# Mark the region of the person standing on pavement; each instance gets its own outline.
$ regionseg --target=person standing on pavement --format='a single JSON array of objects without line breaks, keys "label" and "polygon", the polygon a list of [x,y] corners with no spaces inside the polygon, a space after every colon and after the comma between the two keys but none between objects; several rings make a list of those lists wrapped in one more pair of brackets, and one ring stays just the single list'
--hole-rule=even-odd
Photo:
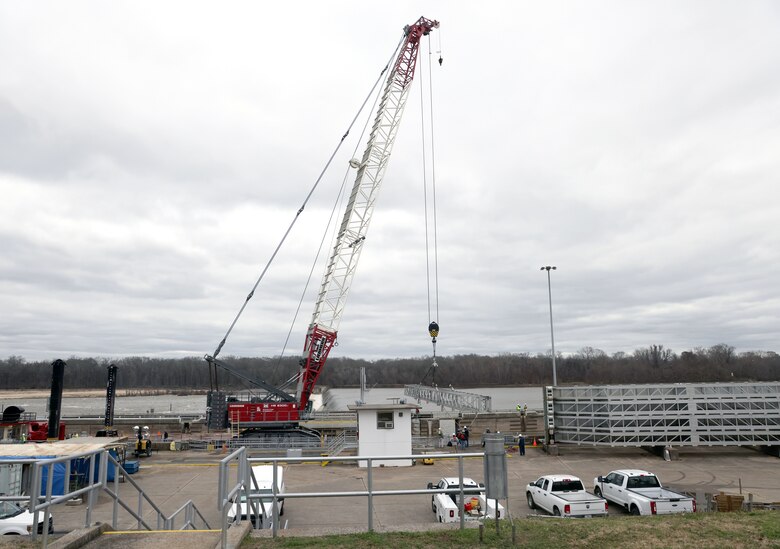
[{"label": "person standing on pavement", "polygon": [[464,435],[464,439],[465,447],[468,448],[469,446],[469,440],[470,432],[467,426],[465,426],[463,431]]},{"label": "person standing on pavement", "polygon": [[524,437],[522,433],[519,433],[518,438],[518,445],[519,455],[522,455],[521,456],[525,455],[525,441]]},{"label": "person standing on pavement", "polygon": [[484,448],[486,446],[485,435],[491,433],[490,429],[486,429],[485,433],[483,435],[481,445]]}]

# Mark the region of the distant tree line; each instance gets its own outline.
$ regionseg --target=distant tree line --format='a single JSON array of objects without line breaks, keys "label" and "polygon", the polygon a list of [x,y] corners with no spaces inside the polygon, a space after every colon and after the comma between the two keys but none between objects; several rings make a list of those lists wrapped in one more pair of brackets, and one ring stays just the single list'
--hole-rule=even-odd
[{"label": "distant tree line", "polygon": [[[556,356],[556,370],[559,384],[583,383],[600,384],[754,381],[780,381],[780,356],[775,352],[736,352],[733,346],[720,344],[707,348],[697,348],[678,354],[660,344],[638,349],[631,354],[620,352],[610,355],[596,348],[584,347],[574,354]],[[464,355],[437,358],[438,365],[434,370],[431,357],[397,359],[367,360],[335,357],[330,359],[319,380],[321,386],[342,387],[359,385],[359,368],[365,366],[369,386],[388,386],[418,383],[457,387],[529,385],[551,384],[552,380],[551,356],[542,354],[508,353],[496,356]],[[239,376],[280,386],[293,377],[298,370],[299,357],[269,358],[243,358],[227,357],[223,360],[239,377],[220,369],[214,374],[203,359],[196,357],[172,359],[165,358],[129,357],[116,359],[71,357],[66,359],[64,388],[68,389],[105,388],[107,366],[112,363],[118,365],[117,389],[146,388],[183,392],[216,388],[234,390],[252,387]],[[28,361],[17,355],[0,361],[0,389],[46,389],[50,388],[52,368],[47,361]],[[296,387],[291,383],[286,390],[293,393]]]}]

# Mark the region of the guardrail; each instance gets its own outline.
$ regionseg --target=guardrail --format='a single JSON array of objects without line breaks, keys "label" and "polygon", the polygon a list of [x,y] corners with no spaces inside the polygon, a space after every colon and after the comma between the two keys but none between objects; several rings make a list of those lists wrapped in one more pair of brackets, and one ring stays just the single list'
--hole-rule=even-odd
[{"label": "guardrail", "polygon": [[[191,500],[189,500],[169,517],[166,517],[162,510],[148,497],[139,484],[134,481],[126,472],[119,462],[106,452],[109,460],[116,468],[113,483],[113,489],[108,487],[107,474],[108,466],[100,469],[101,482],[104,490],[113,500],[112,527],[117,530],[118,518],[118,510],[121,505],[137,522],[137,527],[140,531],[142,526],[148,530],[152,529],[143,518],[145,501],[156,513],[157,524],[156,529],[171,530],[175,529],[176,518],[180,515],[184,514],[184,523],[180,530],[187,529],[197,529],[195,519],[199,517],[206,529],[211,529],[206,520]],[[137,511],[133,510],[119,495],[119,475],[120,471],[128,483],[136,490],[137,502]]]},{"label": "guardrail", "polygon": [[[97,492],[103,487],[102,480],[95,481],[95,472],[102,454],[108,455],[108,451],[94,451],[56,458],[37,460],[32,463],[33,471],[31,488],[29,498],[28,509],[32,509],[34,526],[31,533],[31,539],[35,543],[38,534],[37,527],[39,520],[40,513],[43,512],[42,547],[47,547],[49,531],[48,526],[51,515],[51,507],[87,493],[89,500],[86,513],[85,527],[89,526],[91,519],[91,510],[97,498]],[[64,479],[70,479],[71,465],[73,459],[89,459],[89,471],[85,486],[74,490],[70,490],[70,485],[63,487],[63,495],[53,495],[53,481],[56,464],[64,464]],[[46,471],[46,482],[45,491],[43,491],[43,475]],[[101,470],[101,479],[106,469],[105,465]],[[108,463],[104,458],[103,462]]]},{"label": "guardrail", "polygon": [[338,456],[343,450],[348,448],[352,449],[357,448],[357,431],[347,431],[345,430],[335,436],[328,438],[327,443],[326,452],[328,456]]},{"label": "guardrail", "polygon": [[[445,453],[380,456],[360,456],[328,457],[329,462],[359,461],[367,463],[367,490],[357,491],[329,492],[291,492],[277,493],[277,472],[276,465],[281,464],[302,463],[311,461],[310,457],[293,458],[289,457],[263,458],[247,458],[246,448],[240,448],[220,462],[220,472],[218,492],[218,507],[222,516],[222,547],[227,548],[228,509],[240,500],[239,495],[243,492],[246,497],[250,498],[249,488],[251,465],[256,464],[270,464],[274,466],[273,472],[272,501],[273,519],[271,525],[272,537],[277,537],[279,526],[279,497],[286,499],[333,497],[367,497],[367,519],[369,532],[374,532],[373,517],[373,498],[380,496],[414,495],[444,493],[451,494],[460,494],[460,528],[465,529],[465,511],[463,507],[465,500],[463,496],[464,458],[484,458],[484,453],[453,454]],[[375,490],[373,486],[373,460],[414,460],[427,458],[440,459],[458,459],[458,474],[460,489],[439,489]],[[231,468],[236,470],[236,480],[231,484],[228,479]]]},{"label": "guardrail", "polygon": [[337,411],[333,412],[322,412],[318,411],[310,414],[308,417],[304,418],[305,421],[319,421],[326,422],[330,421],[337,422],[343,422],[347,421],[357,423],[357,416],[356,412],[351,412],[347,411],[341,412]]},{"label": "guardrail", "polygon": [[249,438],[217,438],[202,440],[190,440],[190,449],[197,450],[211,450],[223,448],[232,450],[245,447],[250,449],[263,450],[272,450],[302,448],[322,448],[323,444],[322,440],[310,437],[285,437],[277,439]]},{"label": "guardrail", "polygon": [[[157,519],[157,529],[171,530],[175,528],[179,518],[183,518],[183,524],[177,529],[198,529],[198,518],[205,529],[211,529],[206,520],[191,500],[184,504],[170,516],[166,516],[135,481],[130,477],[118,461],[106,450],[95,450],[71,455],[47,459],[32,459],[6,460],[5,463],[26,463],[32,465],[31,482],[29,486],[30,496],[0,497],[0,501],[28,501],[28,509],[33,513],[33,523],[37,526],[41,512],[43,515],[43,523],[41,546],[45,548],[48,544],[48,527],[52,507],[85,495],[88,499],[85,514],[85,528],[92,525],[92,511],[96,504],[99,493],[103,491],[113,498],[112,528],[118,529],[118,511],[120,506],[137,520],[138,528],[153,529],[143,518],[144,502],[155,511]],[[137,492],[137,510],[133,508],[120,497],[118,484],[121,474]],[[83,482],[71,489],[71,475],[74,462],[81,459],[88,460],[88,473],[83,477]],[[60,466],[64,469],[62,494],[54,494],[54,478]],[[35,526],[31,532],[31,540],[36,543],[39,534]],[[108,471],[112,464],[114,467],[114,480],[108,481]],[[113,482],[113,488],[109,486]]]}]

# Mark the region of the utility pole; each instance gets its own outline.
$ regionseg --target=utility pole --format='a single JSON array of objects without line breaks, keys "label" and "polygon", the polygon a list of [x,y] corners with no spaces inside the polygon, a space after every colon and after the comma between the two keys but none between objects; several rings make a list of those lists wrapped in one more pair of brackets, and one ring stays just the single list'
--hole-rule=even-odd
[{"label": "utility pole", "polygon": [[557,386],[556,362],[554,339],[552,307],[551,292],[551,283],[550,270],[557,270],[557,266],[542,266],[540,270],[547,270],[548,290],[549,307],[550,317],[551,345],[552,347],[552,360],[553,382],[553,386]]}]

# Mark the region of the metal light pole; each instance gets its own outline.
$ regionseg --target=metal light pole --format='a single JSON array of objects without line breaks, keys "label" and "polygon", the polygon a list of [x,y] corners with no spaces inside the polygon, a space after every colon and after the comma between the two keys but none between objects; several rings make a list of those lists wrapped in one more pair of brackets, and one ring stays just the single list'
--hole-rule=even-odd
[{"label": "metal light pole", "polygon": [[550,316],[551,343],[552,347],[552,358],[553,380],[553,386],[557,386],[556,363],[553,326],[552,306],[551,293],[551,287],[550,270],[557,270],[557,266],[542,266],[540,270],[547,270],[548,288],[548,293]]}]

